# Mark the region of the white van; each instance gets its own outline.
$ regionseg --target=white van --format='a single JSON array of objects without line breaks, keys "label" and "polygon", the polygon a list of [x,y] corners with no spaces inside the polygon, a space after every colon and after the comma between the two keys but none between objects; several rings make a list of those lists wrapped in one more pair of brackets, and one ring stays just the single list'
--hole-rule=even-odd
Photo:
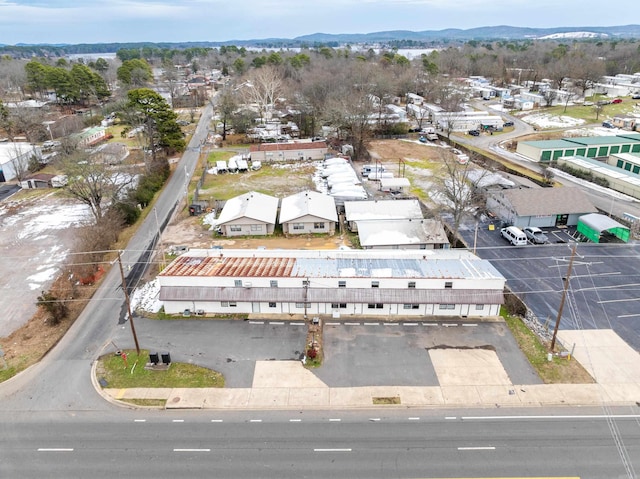
[{"label": "white van", "polygon": [[527,245],[527,238],[524,232],[520,229],[514,226],[509,226],[501,229],[501,236],[515,246],[520,246]]}]

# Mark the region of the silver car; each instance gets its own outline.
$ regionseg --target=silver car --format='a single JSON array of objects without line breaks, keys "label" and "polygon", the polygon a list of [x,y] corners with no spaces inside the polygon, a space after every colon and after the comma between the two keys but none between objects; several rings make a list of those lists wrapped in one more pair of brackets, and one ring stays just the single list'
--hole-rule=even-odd
[{"label": "silver car", "polygon": [[527,237],[528,240],[535,244],[543,244],[548,242],[548,237],[544,234],[540,228],[532,226],[524,227],[523,231]]}]

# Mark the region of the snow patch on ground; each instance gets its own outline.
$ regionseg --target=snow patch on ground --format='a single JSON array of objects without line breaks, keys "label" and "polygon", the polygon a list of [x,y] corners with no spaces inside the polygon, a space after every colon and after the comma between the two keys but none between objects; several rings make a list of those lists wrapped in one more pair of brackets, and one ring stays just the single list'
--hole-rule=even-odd
[{"label": "snow patch on ground", "polygon": [[131,296],[131,305],[133,310],[141,310],[153,313],[157,313],[164,304],[159,300],[160,286],[158,280],[155,279],[134,290]]},{"label": "snow patch on ground", "polygon": [[537,126],[542,129],[551,128],[561,128],[565,127],[578,126],[587,123],[582,119],[578,119],[567,116],[556,116],[544,113],[529,114],[521,118],[524,121],[530,124]]}]

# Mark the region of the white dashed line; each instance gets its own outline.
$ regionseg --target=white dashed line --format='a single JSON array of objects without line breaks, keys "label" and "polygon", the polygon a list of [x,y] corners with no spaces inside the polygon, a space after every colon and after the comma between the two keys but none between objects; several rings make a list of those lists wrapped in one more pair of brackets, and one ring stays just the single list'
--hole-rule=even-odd
[{"label": "white dashed line", "polygon": [[262,421],[262,419],[252,419],[250,420],[249,421],[249,422],[254,423],[261,423]]},{"label": "white dashed line", "polygon": [[380,421],[382,419],[378,418],[369,418],[369,421],[376,422]]},{"label": "white dashed line", "polygon": [[325,325],[334,326],[339,325],[342,323],[336,322],[329,322],[324,324],[327,324]]},{"label": "white dashed line", "polygon": [[459,325],[457,324],[453,324],[443,323],[442,326],[445,327],[456,327]]},{"label": "white dashed line", "polygon": [[221,423],[224,421],[220,419],[212,419],[211,422],[214,423]]},{"label": "white dashed line", "polygon": [[461,326],[466,327],[475,327],[479,325],[474,323],[473,323],[471,324],[464,324]]},{"label": "white dashed line", "polygon": [[303,420],[299,419],[289,419],[289,422],[300,422]]},{"label": "white dashed line", "polygon": [[450,417],[445,417],[445,420],[453,420],[457,419],[457,417],[449,416]]},{"label": "white dashed line", "polygon": [[404,326],[418,326],[418,323],[404,323]]},{"label": "white dashed line", "polygon": [[291,322],[293,323],[289,323],[293,326],[303,326],[306,324],[303,322]]},{"label": "white dashed line", "polygon": [[173,419],[172,422],[175,423],[182,423],[185,421],[182,419]]},{"label": "white dashed line", "polygon": [[284,322],[278,321],[273,321],[269,323],[272,325],[284,325]]},{"label": "white dashed line", "polygon": [[423,322],[422,325],[425,326],[438,326],[438,324],[436,323],[427,323]]},{"label": "white dashed line", "polygon": [[327,449],[318,448],[314,449],[314,452],[350,452],[353,450],[350,448],[337,448]]},{"label": "white dashed line", "polygon": [[358,322],[345,322],[344,324],[348,326],[358,326],[361,324]]},{"label": "white dashed line", "polygon": [[492,446],[487,446],[485,447],[458,447],[457,449],[461,451],[466,451],[485,450],[495,450],[496,448]]},{"label": "white dashed line", "polygon": [[385,326],[398,326],[401,324],[397,323],[384,323]]},{"label": "white dashed line", "polygon": [[420,417],[409,417],[408,420],[412,421],[416,421],[420,420]]},{"label": "white dashed line", "polygon": [[37,451],[40,452],[72,452],[75,450],[72,448],[38,448]]},{"label": "white dashed line", "polygon": [[376,323],[372,322],[364,322],[366,323],[362,323],[366,326],[377,326],[381,323],[374,322]]},{"label": "white dashed line", "polygon": [[339,422],[342,420],[339,418],[330,418],[329,421],[332,422]]},{"label": "white dashed line", "polygon": [[134,419],[134,422],[141,423],[147,422],[146,421],[146,419]]},{"label": "white dashed line", "polygon": [[212,450],[208,448],[174,448],[173,451],[176,452],[209,452]]},{"label": "white dashed line", "polygon": [[249,321],[249,324],[264,324],[264,321]]}]

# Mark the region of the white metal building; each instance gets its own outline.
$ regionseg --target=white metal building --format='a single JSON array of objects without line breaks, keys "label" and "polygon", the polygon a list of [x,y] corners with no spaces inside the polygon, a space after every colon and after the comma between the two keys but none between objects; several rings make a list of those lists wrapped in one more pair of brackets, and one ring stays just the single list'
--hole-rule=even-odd
[{"label": "white metal building", "polygon": [[418,200],[376,200],[374,201],[345,201],[344,205],[345,211],[345,218],[349,230],[356,232],[358,228],[357,221],[370,220],[415,219],[421,219],[424,217]]},{"label": "white metal building", "polygon": [[373,220],[357,222],[359,241],[362,248],[367,249],[448,249],[449,243],[447,235],[441,222],[433,219],[400,219],[398,220]]},{"label": "white metal building", "polygon": [[41,158],[42,154],[40,148],[29,143],[15,142],[5,142],[0,144],[0,182],[10,181],[14,179],[20,174],[26,173],[28,169],[30,159],[34,156]]},{"label": "white metal building", "polygon": [[333,197],[320,193],[312,191],[305,191],[283,198],[281,202],[279,220],[285,234],[304,234],[319,233],[334,234],[336,224],[338,219],[335,201]]},{"label": "white metal building", "polygon": [[203,310],[208,314],[282,314],[389,317],[394,316],[490,316],[499,314],[505,279],[490,263],[465,250],[379,251],[347,250],[213,250],[191,250],[175,259],[159,276],[160,296],[167,314],[177,314],[185,310]]}]

